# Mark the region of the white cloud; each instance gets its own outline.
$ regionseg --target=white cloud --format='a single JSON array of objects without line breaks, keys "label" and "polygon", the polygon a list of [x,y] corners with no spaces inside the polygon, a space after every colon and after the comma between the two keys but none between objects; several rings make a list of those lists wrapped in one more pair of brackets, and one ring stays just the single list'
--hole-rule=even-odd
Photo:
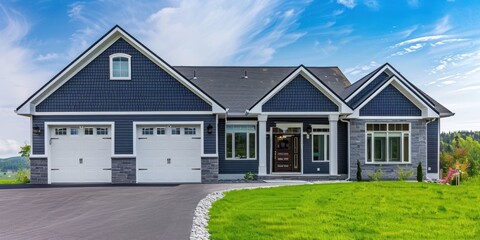
[{"label": "white cloud", "polygon": [[1,140],[0,138],[0,156],[17,156],[21,146],[16,140],[11,139]]},{"label": "white cloud", "polygon": [[392,48],[394,48],[410,44],[422,42],[428,42],[434,40],[442,39],[447,37],[449,36],[443,35],[432,35],[430,36],[425,36],[411,39],[398,43],[391,47]]},{"label": "white cloud", "polygon": [[426,45],[422,43],[418,43],[414,45],[412,45],[410,46],[405,48],[401,51],[399,51],[391,55],[392,56],[401,56],[410,53],[414,52],[424,47]]},{"label": "white cloud", "polygon": [[381,7],[380,6],[377,0],[365,0],[363,1],[364,5],[365,5],[369,8],[373,10],[377,10]]},{"label": "white cloud", "polygon": [[459,42],[467,41],[469,39],[459,38],[456,38],[452,39],[447,39],[443,40],[433,43],[430,44],[431,47],[432,45],[432,47],[444,45],[448,43]]},{"label": "white cloud", "polygon": [[444,85],[450,85],[456,83],[456,81],[452,80],[449,80],[445,81],[440,82]]},{"label": "white cloud", "polygon": [[361,73],[364,73],[375,68],[379,66],[378,62],[372,61],[370,63],[362,65],[356,65],[356,66],[345,69],[345,73],[352,76],[355,76]]},{"label": "white cloud", "polygon": [[356,5],[356,1],[354,0],[337,0],[337,3],[343,5],[348,8],[353,9]]},{"label": "white cloud", "polygon": [[459,92],[468,91],[476,90],[480,89],[480,85],[472,85],[474,86],[469,86],[461,88],[456,90],[455,92]]},{"label": "white cloud", "polygon": [[447,15],[442,18],[437,22],[433,31],[433,34],[442,34],[450,30],[452,27],[449,22],[449,16]]},{"label": "white cloud", "polygon": [[53,60],[59,58],[59,55],[56,53],[46,53],[48,54],[43,54],[37,55],[39,56],[35,59],[38,61],[48,61]]}]

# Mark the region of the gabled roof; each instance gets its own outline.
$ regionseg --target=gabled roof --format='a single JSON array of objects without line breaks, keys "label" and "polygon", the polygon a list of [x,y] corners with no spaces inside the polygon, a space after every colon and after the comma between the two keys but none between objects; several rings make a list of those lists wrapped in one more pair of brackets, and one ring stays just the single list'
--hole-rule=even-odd
[{"label": "gabled roof", "polygon": [[[259,101],[293,72],[299,67],[273,67],[271,66],[259,67],[221,66],[174,66],[174,68],[196,85],[220,102],[224,106],[232,113],[243,113]],[[324,84],[330,88],[336,94],[340,94],[346,86],[351,84],[338,67],[305,67],[309,71]],[[245,78],[245,73],[249,77]],[[194,73],[196,78],[194,80]]]},{"label": "gabled roof", "polygon": [[353,93],[358,89],[364,85],[372,76],[379,72],[382,68],[386,66],[387,63],[384,64],[366,75],[360,79],[344,89],[341,95],[344,99],[346,99]]},{"label": "gabled roof", "polygon": [[15,110],[16,113],[22,115],[29,115],[33,113],[34,109],[33,105],[41,102],[59,87],[90,62],[97,56],[117,40],[122,38],[142,53],[177,80],[201,98],[212,105],[213,112],[224,112],[225,108],[201,89],[199,88],[182,75],[166,62],[128,33],[121,28],[120,26],[116,25],[74,60],[31,96]]}]

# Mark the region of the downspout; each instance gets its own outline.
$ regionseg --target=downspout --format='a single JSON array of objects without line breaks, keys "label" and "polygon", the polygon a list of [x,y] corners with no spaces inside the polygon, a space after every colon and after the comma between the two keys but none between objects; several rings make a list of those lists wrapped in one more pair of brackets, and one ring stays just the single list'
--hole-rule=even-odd
[{"label": "downspout", "polygon": [[349,181],[351,179],[350,168],[350,141],[351,143],[350,134],[350,121],[346,120],[344,119],[346,118],[339,118],[340,121],[346,123],[347,123],[347,130],[348,148],[347,154],[348,164],[348,176],[346,180],[347,181]]},{"label": "downspout", "polygon": [[[426,156],[425,173],[425,177],[428,181],[432,181],[432,179],[428,178],[428,124],[432,122],[436,121],[436,118],[432,118],[432,119],[426,121],[426,149]],[[439,172],[440,170],[441,169],[436,170]],[[437,140],[440,142],[440,139]],[[437,153],[440,154],[440,153],[441,152]]]}]

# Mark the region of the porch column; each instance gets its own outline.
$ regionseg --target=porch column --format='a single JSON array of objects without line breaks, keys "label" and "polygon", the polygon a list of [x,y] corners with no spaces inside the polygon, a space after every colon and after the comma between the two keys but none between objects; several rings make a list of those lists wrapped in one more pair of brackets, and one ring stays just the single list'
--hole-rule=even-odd
[{"label": "porch column", "polygon": [[329,148],[330,155],[329,174],[332,175],[338,175],[338,159],[337,155],[338,155],[337,145],[338,141],[337,142],[338,134],[338,129],[337,131],[339,116],[337,115],[329,115],[329,124],[330,130],[329,128],[330,134],[330,150]]},{"label": "porch column", "polygon": [[259,143],[258,147],[260,148],[258,149],[259,159],[258,176],[266,175],[267,173],[267,164],[266,166],[267,160],[267,153],[266,126],[266,122],[268,118],[268,115],[258,115],[259,131]]}]

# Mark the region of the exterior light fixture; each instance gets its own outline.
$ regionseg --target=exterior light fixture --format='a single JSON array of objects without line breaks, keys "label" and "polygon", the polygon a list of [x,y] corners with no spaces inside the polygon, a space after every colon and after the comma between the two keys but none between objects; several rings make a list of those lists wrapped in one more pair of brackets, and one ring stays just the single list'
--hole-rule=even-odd
[{"label": "exterior light fixture", "polygon": [[41,130],[39,126],[38,125],[34,125],[32,129],[33,131],[33,135],[40,135],[41,134]]},{"label": "exterior light fixture", "polygon": [[207,132],[208,134],[212,134],[213,130],[213,127],[210,123],[207,127]]}]

